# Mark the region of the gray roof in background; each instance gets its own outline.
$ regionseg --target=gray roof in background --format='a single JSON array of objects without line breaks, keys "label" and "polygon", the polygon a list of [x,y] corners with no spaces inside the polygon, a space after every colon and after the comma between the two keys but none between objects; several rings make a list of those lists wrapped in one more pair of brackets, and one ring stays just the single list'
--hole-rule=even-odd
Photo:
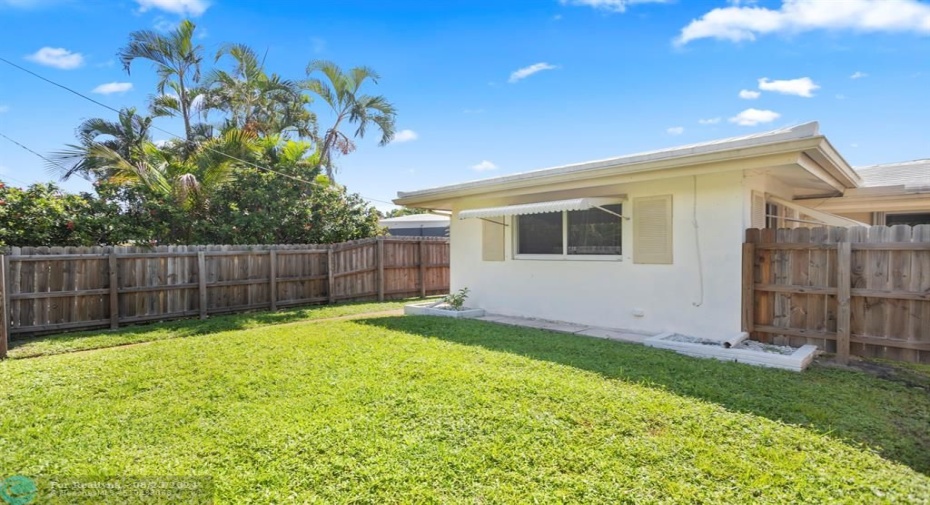
[{"label": "gray roof in background", "polygon": [[863,187],[896,186],[904,186],[907,191],[930,191],[930,159],[875,165],[854,168],[861,177]]}]

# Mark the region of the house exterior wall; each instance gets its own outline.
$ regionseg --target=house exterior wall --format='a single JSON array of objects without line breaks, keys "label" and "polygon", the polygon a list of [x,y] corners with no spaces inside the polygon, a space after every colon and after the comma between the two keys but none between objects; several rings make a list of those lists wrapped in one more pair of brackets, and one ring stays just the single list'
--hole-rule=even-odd
[{"label": "house exterior wall", "polygon": [[[632,253],[632,221],[622,221],[623,254],[621,261],[514,259],[514,217],[505,218],[505,261],[482,261],[482,221],[477,219],[458,220],[459,210],[494,205],[509,205],[526,201],[502,198],[494,202],[459,200],[455,203],[451,229],[451,284],[453,291],[467,286],[470,290],[469,305],[495,313],[653,332],[670,331],[705,337],[732,336],[740,331],[741,277],[741,246],[749,216],[749,199],[752,189],[766,190],[766,180],[747,180],[743,170],[651,181],[599,185],[586,195],[575,192],[570,195],[546,194],[546,200],[584,196],[628,195],[622,210],[625,216],[631,216],[633,198],[673,194],[673,263],[669,265],[634,264]],[[693,222],[696,215],[698,226],[696,232]]]}]

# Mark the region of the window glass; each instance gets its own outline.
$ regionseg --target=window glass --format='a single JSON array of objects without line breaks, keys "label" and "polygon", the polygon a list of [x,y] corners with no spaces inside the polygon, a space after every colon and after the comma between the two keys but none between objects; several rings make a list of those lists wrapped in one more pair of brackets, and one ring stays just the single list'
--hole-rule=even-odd
[{"label": "window glass", "polygon": [[519,216],[518,229],[519,254],[552,254],[559,255],[563,254],[562,212],[534,214]]},{"label": "window glass", "polygon": [[916,213],[914,214],[890,214],[886,215],[886,226],[892,226],[902,224],[912,226],[917,226],[923,224],[930,224],[930,213]]},{"label": "window glass", "polygon": [[[567,254],[572,255],[621,255],[621,218],[600,209],[595,208],[583,211],[568,211],[568,247]],[[622,215],[620,204],[603,206],[603,208]]]}]

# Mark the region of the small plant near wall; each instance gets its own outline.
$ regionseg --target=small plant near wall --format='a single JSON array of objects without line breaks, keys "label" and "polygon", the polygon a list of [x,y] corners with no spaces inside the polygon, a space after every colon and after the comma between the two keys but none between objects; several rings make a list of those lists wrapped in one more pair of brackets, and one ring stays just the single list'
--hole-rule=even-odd
[{"label": "small plant near wall", "polygon": [[445,296],[443,300],[444,303],[454,310],[459,311],[463,309],[466,298],[467,300],[469,289],[465,287],[455,292]]}]

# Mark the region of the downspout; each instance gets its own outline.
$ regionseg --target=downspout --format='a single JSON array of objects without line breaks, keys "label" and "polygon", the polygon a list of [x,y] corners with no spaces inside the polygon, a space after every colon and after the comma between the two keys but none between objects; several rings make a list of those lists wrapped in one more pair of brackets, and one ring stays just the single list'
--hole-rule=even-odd
[{"label": "downspout", "polygon": [[697,216],[697,198],[698,194],[697,187],[697,176],[693,176],[693,205],[692,222],[694,230],[696,252],[698,271],[699,295],[698,301],[691,304],[695,307],[700,307],[704,302],[704,280],[702,258],[701,253],[699,227]]}]

